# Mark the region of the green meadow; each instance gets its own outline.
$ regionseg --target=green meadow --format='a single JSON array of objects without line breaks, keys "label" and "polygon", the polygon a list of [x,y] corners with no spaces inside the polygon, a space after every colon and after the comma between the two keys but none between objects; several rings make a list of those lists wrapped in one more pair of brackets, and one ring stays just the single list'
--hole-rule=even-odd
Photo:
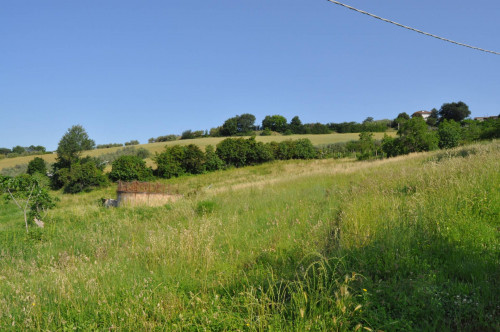
[{"label": "green meadow", "polygon": [[[161,207],[140,207],[104,208],[98,203],[101,197],[115,197],[116,186],[88,193],[71,195],[52,192],[61,199],[45,218],[45,228],[32,227],[26,235],[22,212],[11,203],[0,203],[0,330],[83,331],[105,330],[140,331],[499,331],[500,324],[500,141],[366,162],[342,159],[279,161],[256,166],[164,180],[184,198]],[[155,143],[162,149],[167,143]]]}]

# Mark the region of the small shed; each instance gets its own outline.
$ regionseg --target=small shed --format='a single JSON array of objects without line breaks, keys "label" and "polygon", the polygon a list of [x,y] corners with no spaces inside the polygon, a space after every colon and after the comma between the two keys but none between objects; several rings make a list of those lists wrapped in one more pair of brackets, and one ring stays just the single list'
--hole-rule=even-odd
[{"label": "small shed", "polygon": [[126,206],[160,206],[175,201],[183,196],[181,195],[172,193],[171,187],[162,183],[144,182],[135,181],[131,182],[125,182],[119,181],[117,191],[117,204],[119,207]]}]

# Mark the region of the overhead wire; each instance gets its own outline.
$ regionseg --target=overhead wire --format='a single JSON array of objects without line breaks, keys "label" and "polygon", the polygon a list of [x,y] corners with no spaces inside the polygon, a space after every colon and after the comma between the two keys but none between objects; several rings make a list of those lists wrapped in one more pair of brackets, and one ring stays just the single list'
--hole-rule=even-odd
[{"label": "overhead wire", "polygon": [[383,18],[374,14],[361,10],[340,2],[335,0],[327,0],[328,2],[342,6],[349,9],[369,16],[374,18],[406,29],[428,36],[444,41],[468,48],[497,55],[500,55],[500,53],[493,51],[477,47],[462,43],[458,42],[445,38],[410,27],[393,21],[388,19]]}]

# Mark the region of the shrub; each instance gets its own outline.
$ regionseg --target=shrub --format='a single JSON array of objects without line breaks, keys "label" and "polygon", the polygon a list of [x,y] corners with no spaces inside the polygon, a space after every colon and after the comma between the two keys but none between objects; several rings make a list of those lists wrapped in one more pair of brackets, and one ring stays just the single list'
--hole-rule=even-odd
[{"label": "shrub", "polygon": [[125,143],[124,145],[127,146],[138,145],[139,143],[139,141],[137,140],[132,140],[130,141]]},{"label": "shrub", "polygon": [[89,191],[95,188],[102,187],[108,185],[108,181],[102,170],[99,169],[94,160],[89,160],[85,162],[79,161],[71,165],[71,168],[63,168],[58,170],[59,176],[63,183],[64,193],[76,193],[84,191]]},{"label": "shrub", "polygon": [[31,175],[32,175],[37,172],[41,174],[46,175],[47,171],[46,163],[42,158],[38,157],[36,157],[28,163],[27,173]]},{"label": "shrub", "polygon": [[445,149],[452,148],[458,146],[460,141],[462,137],[462,131],[459,123],[452,120],[448,120],[444,119],[439,125],[438,131],[439,143],[440,148]]},{"label": "shrub", "polygon": [[3,175],[13,177],[26,173],[27,173],[27,169],[28,165],[26,164],[20,164],[10,167],[4,168],[0,170],[0,174]]},{"label": "shrub", "polygon": [[215,150],[213,146],[212,145],[208,145],[205,149],[205,162],[204,167],[207,172],[214,171],[221,169],[223,169],[224,165],[224,163],[218,156],[215,152]]},{"label": "shrub", "polygon": [[295,147],[294,158],[297,159],[312,159],[316,158],[317,155],[316,150],[310,140],[306,138],[302,139],[300,139],[295,142]]},{"label": "shrub", "polygon": [[192,174],[198,174],[203,173],[204,169],[205,156],[198,146],[193,144],[183,147],[184,151],[184,157],[181,161],[181,166],[184,172]]},{"label": "shrub", "polygon": [[155,154],[154,160],[157,164],[157,168],[156,172],[159,177],[167,178],[176,177],[184,174],[184,170],[182,166],[182,161],[184,158],[184,147],[177,145],[170,147],[166,147],[165,151],[159,154]]},{"label": "shrub", "polygon": [[272,135],[272,131],[271,130],[266,128],[267,129],[265,129],[261,132],[260,136],[270,136]]},{"label": "shrub", "polygon": [[116,147],[121,147],[124,145],[120,143],[110,143],[108,144],[100,144],[95,147],[98,149],[102,149]]},{"label": "shrub", "polygon": [[142,181],[146,181],[151,180],[153,176],[151,168],[147,167],[144,160],[137,156],[122,156],[113,162],[112,166],[112,170],[109,175],[109,178],[113,181],[123,180],[124,181],[131,181],[135,180]]},{"label": "shrub", "polygon": [[217,146],[216,153],[221,160],[228,166],[242,167],[246,165],[247,151],[248,147],[243,138],[234,139],[228,138],[219,143]]}]

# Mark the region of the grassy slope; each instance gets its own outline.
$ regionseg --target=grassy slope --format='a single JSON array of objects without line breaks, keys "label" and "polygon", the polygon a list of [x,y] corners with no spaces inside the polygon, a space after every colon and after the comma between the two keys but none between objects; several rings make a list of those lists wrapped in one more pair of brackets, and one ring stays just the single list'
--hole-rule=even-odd
[{"label": "grassy slope", "polygon": [[162,329],[196,330],[204,328],[215,330],[352,330],[363,327],[386,330],[499,330],[500,300],[499,171],[500,147],[499,142],[457,149],[453,151],[419,154],[373,162],[351,162],[342,160],[288,161],[171,180],[172,185],[185,195],[185,199],[164,207],[103,209],[95,201],[102,196],[113,196],[113,188],[87,194],[61,196],[62,200],[46,219],[47,227],[24,235],[22,216],[11,207],[2,208],[0,235],[0,329],[105,329],[116,327],[127,330]]},{"label": "grassy slope", "polygon": [[[256,136],[257,141],[268,142],[275,141],[279,142],[284,140],[304,138],[310,139],[314,145],[330,144],[340,142],[345,142],[359,139],[359,134],[355,133],[350,133],[346,134],[309,135],[272,136]],[[161,152],[166,146],[195,144],[204,149],[207,145],[216,145],[225,138],[210,138],[205,138],[186,140],[181,140],[169,142],[155,143],[138,145],[135,147],[142,147],[148,150],[152,153]],[[57,154],[45,154],[47,155],[35,156],[27,156],[21,157],[0,159],[0,170],[4,168],[13,167],[17,165],[27,164],[36,157],[40,157],[50,163],[55,163]],[[115,151],[124,147],[114,147],[116,148],[98,149],[84,152],[83,155],[97,156]],[[380,139],[383,137],[384,133],[375,133],[373,138]],[[394,132],[387,132],[388,135],[394,135]],[[149,160],[149,165],[151,166],[154,164]]]}]

